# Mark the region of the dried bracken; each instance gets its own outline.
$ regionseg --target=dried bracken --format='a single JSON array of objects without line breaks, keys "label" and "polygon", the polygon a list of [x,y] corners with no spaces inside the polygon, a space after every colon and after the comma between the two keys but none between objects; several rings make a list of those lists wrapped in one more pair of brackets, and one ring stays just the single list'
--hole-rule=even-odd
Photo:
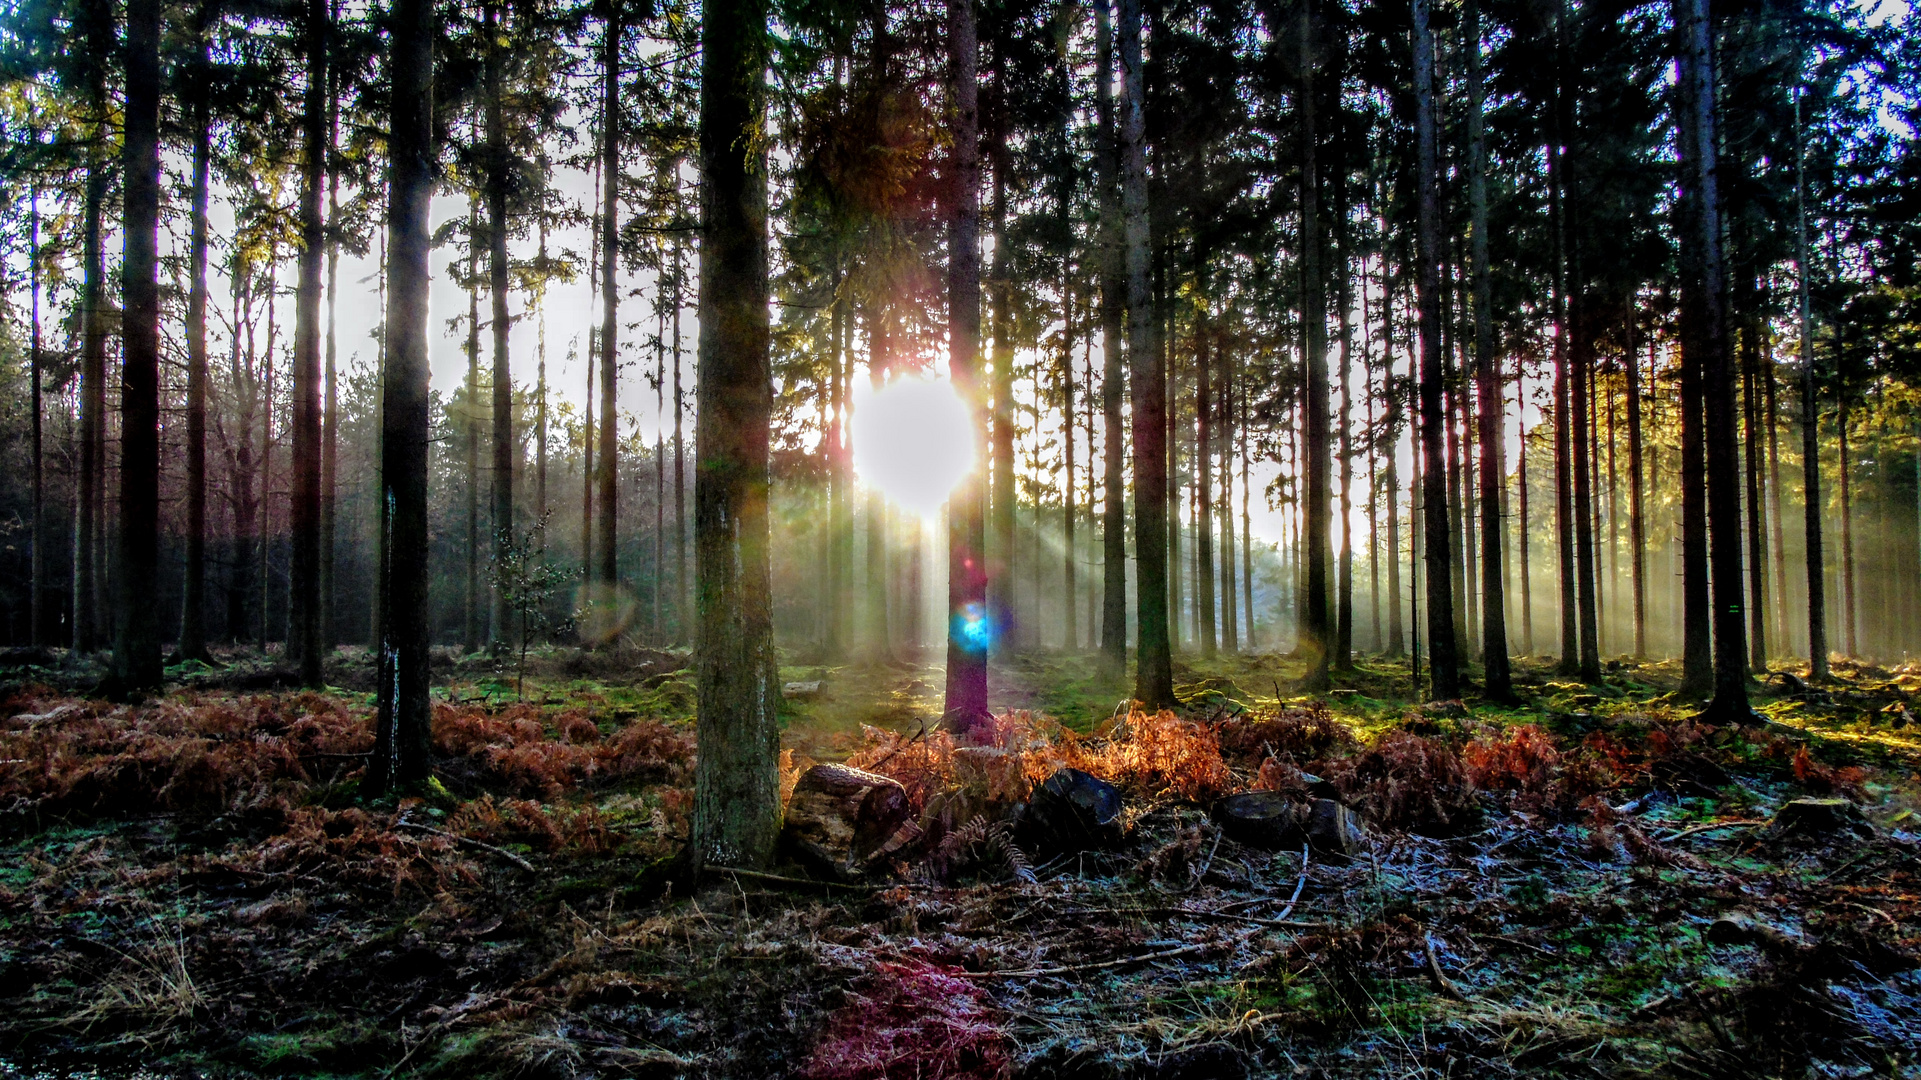
[{"label": "dried bracken", "polygon": [[1004,1080],[1011,1075],[1011,1060],[1006,1036],[982,988],[957,975],[956,969],[912,961],[877,964],[872,974],[847,994],[848,1002],[829,1018],[825,1033],[800,1074],[808,1080],[894,1080],[903,1076],[936,1080]]}]

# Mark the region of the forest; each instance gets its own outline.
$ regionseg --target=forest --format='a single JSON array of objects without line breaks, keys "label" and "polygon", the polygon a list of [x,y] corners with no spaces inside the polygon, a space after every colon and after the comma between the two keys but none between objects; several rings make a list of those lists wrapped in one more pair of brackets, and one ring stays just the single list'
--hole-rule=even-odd
[{"label": "forest", "polygon": [[810,1080],[1520,1075],[1690,1078],[1921,1076],[1921,18],[1893,0],[0,0],[0,1077],[798,1077]]}]

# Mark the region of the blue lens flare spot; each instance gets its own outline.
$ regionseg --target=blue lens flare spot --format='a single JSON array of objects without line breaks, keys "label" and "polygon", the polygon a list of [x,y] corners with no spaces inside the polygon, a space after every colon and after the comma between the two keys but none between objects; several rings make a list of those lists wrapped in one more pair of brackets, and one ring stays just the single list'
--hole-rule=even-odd
[{"label": "blue lens flare spot", "polygon": [[988,650],[993,637],[993,627],[983,605],[978,603],[968,603],[953,615],[950,628],[950,637],[965,648],[976,651]]}]

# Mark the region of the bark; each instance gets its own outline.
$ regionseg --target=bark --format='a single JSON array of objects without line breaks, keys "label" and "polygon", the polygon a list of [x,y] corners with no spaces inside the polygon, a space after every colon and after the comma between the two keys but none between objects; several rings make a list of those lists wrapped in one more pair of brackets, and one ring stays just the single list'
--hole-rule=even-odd
[{"label": "bark", "polygon": [[1200,305],[1195,314],[1195,331],[1197,385],[1196,426],[1196,502],[1195,525],[1196,599],[1201,656],[1210,660],[1217,655],[1218,628],[1216,624],[1214,539],[1212,523],[1214,506],[1212,467],[1213,427],[1217,405],[1207,324],[1205,256],[1197,246],[1196,287]]},{"label": "bark", "polygon": [[[1643,456],[1642,393],[1638,358],[1631,344],[1626,356],[1626,417],[1628,432],[1630,530],[1634,659],[1644,659],[1648,654],[1646,608],[1646,539],[1643,497]],[[1650,341],[1650,356],[1654,346]]]},{"label": "bark", "polygon": [[604,592],[603,602],[615,602],[612,592],[617,582],[616,512],[617,508],[617,427],[616,400],[618,361],[618,323],[619,289],[616,282],[619,231],[618,201],[621,173],[619,163],[619,63],[622,26],[617,4],[605,30],[603,64],[603,127],[600,165],[604,181],[600,226],[600,280],[604,315],[600,332],[600,418],[598,434],[596,511],[598,516],[595,552],[598,559],[597,579]]},{"label": "bark", "polygon": [[1573,418],[1574,468],[1573,502],[1576,551],[1576,587],[1579,627],[1579,677],[1590,684],[1601,680],[1598,634],[1598,614],[1594,524],[1593,457],[1591,450],[1590,374],[1594,363],[1594,338],[1593,317],[1581,283],[1572,286],[1570,355],[1572,360],[1570,410]]},{"label": "bark", "polygon": [[1063,530],[1063,647],[1070,653],[1079,649],[1077,562],[1078,552],[1076,534],[1078,513],[1075,482],[1075,435],[1076,423],[1073,355],[1074,335],[1076,329],[1073,284],[1071,280],[1064,284],[1064,310],[1061,370],[1063,402],[1061,411],[1063,440],[1062,459],[1064,469],[1062,526]]},{"label": "bark", "polygon": [[[1759,319],[1748,318],[1742,330],[1742,399],[1744,432],[1742,449],[1745,469],[1746,496],[1745,503],[1748,542],[1750,670],[1764,676],[1767,670],[1766,633],[1766,585],[1767,557],[1764,512],[1765,505],[1760,476],[1760,453],[1762,446],[1758,415]],[[1748,296],[1751,302],[1758,299],[1758,289],[1749,289]]]},{"label": "bark", "polygon": [[1119,160],[1125,241],[1135,493],[1138,652],[1135,697],[1151,709],[1174,704],[1167,604],[1168,593],[1166,431],[1166,382],[1161,360],[1160,323],[1150,287],[1148,198],[1145,147],[1145,80],[1142,59],[1140,0],[1120,0],[1118,33],[1122,85]]},{"label": "bark", "polygon": [[[948,305],[950,371],[955,391],[972,412],[977,461],[983,460],[984,424],[979,388],[980,319],[978,101],[978,44],[973,0],[948,0],[949,75],[954,112],[953,187],[949,226]],[[983,564],[985,477],[979,467],[954,490],[948,504],[948,624],[944,719],[948,725],[965,730],[988,718],[987,653],[991,628],[986,621],[987,579]]]},{"label": "bark", "polygon": [[[46,589],[45,472],[43,430],[43,388],[44,384],[41,313],[41,265],[39,189],[37,181],[30,186],[28,255],[30,284],[30,307],[29,372],[31,383],[31,457],[32,479],[30,644],[36,648],[45,646],[48,641],[44,605]],[[202,221],[200,235],[202,239],[200,273],[202,327],[202,391],[204,403],[204,225]],[[203,457],[201,475],[204,479],[204,407],[201,413]],[[204,522],[204,484],[201,499],[202,518]],[[38,144],[38,134],[35,130],[32,141]]]},{"label": "bark", "polygon": [[779,682],[772,630],[769,558],[769,443],[773,398],[770,358],[766,145],[763,139],[768,49],[766,0],[711,0],[702,23],[699,135],[701,170],[700,336],[695,493],[698,707],[693,849],[695,861],[759,867],[771,860],[779,827],[778,732]]},{"label": "bark", "polygon": [[1494,352],[1489,257],[1486,142],[1484,125],[1479,6],[1471,0],[1466,9],[1467,73],[1469,153],[1468,174],[1471,222],[1470,265],[1475,372],[1477,377],[1480,472],[1482,564],[1482,626],[1485,690],[1489,698],[1504,699],[1512,697],[1503,575],[1495,570],[1502,565],[1504,544],[1502,504],[1504,485],[1503,382]]},{"label": "bark", "polygon": [[1841,518],[1841,546],[1842,636],[1844,653],[1851,658],[1858,658],[1861,654],[1859,649],[1856,585],[1856,569],[1852,501],[1849,404],[1844,380],[1836,377],[1837,403],[1836,425],[1838,441],[1838,482]]},{"label": "bark", "polygon": [[1394,371],[1393,292],[1386,265],[1383,258],[1381,319],[1383,330],[1383,377],[1382,390],[1385,400],[1385,435],[1390,452],[1386,453],[1383,483],[1387,499],[1387,638],[1383,652],[1390,660],[1405,656],[1406,632],[1403,623],[1402,587],[1399,556],[1400,544],[1398,449],[1402,424],[1402,389],[1397,383]]},{"label": "bark", "polygon": [[1109,0],[1094,0],[1096,23],[1096,141],[1099,223],[1100,314],[1103,346],[1102,409],[1105,452],[1103,481],[1101,650],[1108,673],[1116,678],[1124,671],[1127,657],[1126,578],[1123,398],[1128,392],[1123,352],[1126,333],[1126,283],[1123,264],[1123,226],[1120,196],[1118,142],[1112,90],[1114,64]]},{"label": "bark", "polygon": [[465,349],[467,359],[466,398],[464,413],[466,477],[465,493],[466,515],[464,630],[463,651],[470,654],[478,650],[483,636],[479,568],[483,543],[480,531],[479,427],[481,418],[479,399],[479,362],[480,340],[478,251],[480,242],[478,209],[471,200],[468,221],[467,295],[469,303]]},{"label": "bark", "polygon": [[1329,439],[1329,394],[1326,349],[1326,321],[1319,207],[1318,141],[1314,43],[1319,28],[1313,0],[1303,0],[1298,34],[1300,77],[1297,93],[1297,136],[1300,141],[1300,237],[1302,288],[1303,437],[1306,475],[1303,490],[1304,589],[1299,647],[1309,664],[1302,686],[1312,693],[1327,689],[1334,638],[1329,601],[1329,513],[1331,470]]},{"label": "bark", "polygon": [[[486,168],[492,344],[492,547],[496,574],[510,562],[516,531],[514,508],[514,462],[516,446],[512,414],[512,385],[509,350],[510,320],[508,310],[509,281],[507,196],[511,168],[503,112],[503,60],[500,54],[497,6],[490,1],[484,8],[487,164]],[[505,648],[511,631],[507,592],[497,580],[493,585],[489,641],[496,653]]]},{"label": "bark", "polygon": [[1428,0],[1413,0],[1413,63],[1417,112],[1418,238],[1419,245],[1420,437],[1425,468],[1421,470],[1426,578],[1430,698],[1447,701],[1461,696],[1455,639],[1445,461],[1443,454],[1443,425],[1440,295],[1441,226],[1437,185],[1437,140]]},{"label": "bark", "polygon": [[1222,475],[1221,516],[1221,599],[1223,648],[1232,654],[1241,651],[1244,638],[1237,614],[1237,596],[1239,590],[1235,572],[1235,535],[1233,505],[1233,469],[1237,427],[1238,386],[1230,349],[1225,340],[1216,340],[1216,350],[1221,366],[1220,378],[1223,398],[1219,467]]},{"label": "bark", "polygon": [[85,654],[100,648],[98,538],[104,524],[100,510],[104,466],[105,350],[102,236],[102,217],[108,166],[97,162],[89,168],[83,210],[83,269],[80,303],[82,321],[79,485],[76,521],[73,615],[73,649]]},{"label": "bark", "polygon": [[[1007,223],[1005,131],[995,130],[988,137],[993,173],[992,214],[995,245],[988,287],[991,333],[991,493],[989,503],[990,544],[986,555],[989,575],[989,609],[996,629],[990,647],[996,656],[1018,646],[1024,634],[1015,613],[1016,584],[1014,443],[1016,422],[1015,415],[1011,300],[1012,284],[1008,253],[1011,243]],[[999,70],[995,71],[996,90],[1004,91]]]},{"label": "bark", "polygon": [[675,581],[676,643],[686,643],[691,622],[690,614],[685,483],[686,469],[684,454],[684,409],[681,311],[682,243],[678,238],[675,243],[673,332],[674,366],[673,378],[674,430],[675,563]]},{"label": "bark", "polygon": [[158,230],[160,203],[159,131],[161,82],[159,0],[129,0],[127,11],[123,168],[124,256],[122,268],[122,439],[119,538],[114,579],[117,596],[113,658],[109,679],[121,693],[158,688],[164,678],[158,612],[151,593],[158,571],[159,457],[159,347]]},{"label": "bark", "polygon": [[[188,361],[186,474],[187,527],[182,619],[178,654],[182,660],[211,660],[206,646],[205,609],[206,532],[207,528],[206,459],[208,364],[206,324],[207,318],[208,197],[211,154],[211,128],[207,92],[196,87],[189,112],[193,137],[189,253],[189,289],[186,326]],[[39,378],[35,377],[36,523],[38,519],[40,472],[38,461]],[[198,66],[203,70],[207,61],[204,36],[199,43]],[[41,574],[35,569],[36,605]],[[40,546],[36,543],[36,568]],[[35,362],[39,360],[36,337]]]},{"label": "bark", "polygon": [[377,793],[423,783],[429,775],[428,454],[430,433],[427,331],[429,271],[428,213],[433,185],[432,69],[437,20],[430,0],[394,0],[388,73],[392,86],[389,145],[391,160],[387,217],[389,232],[382,419],[380,524],[382,536],[380,647],[376,741],[367,769],[367,791]]},{"label": "bark", "polygon": [[1721,245],[1714,79],[1710,56],[1711,29],[1707,0],[1677,0],[1676,25],[1683,27],[1685,50],[1680,79],[1692,122],[1692,140],[1683,157],[1686,194],[1694,205],[1689,243],[1698,249],[1697,300],[1692,305],[1700,320],[1703,427],[1712,564],[1714,685],[1711,713],[1727,721],[1748,722],[1753,715],[1748,703],[1741,537],[1741,516],[1732,361],[1729,346],[1725,270]]},{"label": "bark", "polygon": [[[324,656],[332,653],[338,634],[335,617],[336,583],[338,403],[337,326],[339,232],[338,169],[335,155],[338,143],[339,80],[330,61],[327,88],[327,145],[328,221],[330,225],[326,238],[327,277],[326,294],[328,308],[325,350],[325,386],[322,415],[320,493],[319,646]],[[327,32],[329,50],[339,13],[339,0],[331,0]]]},{"label": "bark", "polygon": [[1577,615],[1573,472],[1572,457],[1576,450],[1570,432],[1568,335],[1570,331],[1567,276],[1565,175],[1560,148],[1564,141],[1561,106],[1558,99],[1550,103],[1552,134],[1547,150],[1551,223],[1553,234],[1553,314],[1555,329],[1553,348],[1553,394],[1555,518],[1558,565],[1558,604],[1560,627],[1560,656],[1556,671],[1562,674],[1578,674],[1580,649]]},{"label": "bark", "polygon": [[[1353,670],[1353,561],[1352,508],[1353,452],[1351,435],[1352,403],[1350,379],[1352,335],[1350,314],[1352,270],[1345,182],[1336,181],[1336,221],[1338,260],[1335,269],[1338,284],[1337,327],[1339,338],[1340,396],[1338,440],[1339,474],[1339,547],[1336,580],[1335,631],[1330,663],[1336,670]],[[1337,177],[1342,167],[1336,162]]]},{"label": "bark", "polygon": [[288,653],[298,658],[301,685],[314,688],[323,686],[320,605],[321,404],[320,307],[325,250],[323,204],[328,138],[328,0],[305,0],[304,30],[308,72],[302,127],[303,146],[299,214],[300,237],[292,382],[292,493],[290,509],[291,540]]}]

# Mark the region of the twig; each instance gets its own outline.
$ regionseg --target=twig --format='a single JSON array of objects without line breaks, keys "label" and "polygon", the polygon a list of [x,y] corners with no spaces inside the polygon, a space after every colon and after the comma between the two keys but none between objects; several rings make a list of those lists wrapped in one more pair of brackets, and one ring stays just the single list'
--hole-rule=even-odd
[{"label": "twig", "polygon": [[1770,824],[1765,820],[1740,820],[1717,822],[1690,827],[1665,836],[1655,838],[1657,843],[1666,844],[1694,834],[1725,828],[1739,828],[1763,826]]},{"label": "twig", "polygon": [[797,878],[740,868],[716,865],[706,867],[707,872],[731,874],[739,878],[793,886],[835,888],[859,892],[873,892],[875,887],[871,886],[821,880]]},{"label": "twig", "polygon": [[529,872],[536,872],[536,867],[525,859],[510,851],[482,841],[443,830],[406,820],[402,820],[396,823],[395,828],[402,828],[439,836],[453,841],[500,857]]},{"label": "twig", "polygon": [[1187,887],[1179,891],[1183,893],[1191,892],[1199,886],[1210,868],[1215,855],[1220,845],[1223,833],[1217,830],[1213,843],[1198,872],[1194,876]]},{"label": "twig", "polygon": [[960,977],[978,978],[1001,977],[1044,977],[1115,968],[1200,952],[1210,947],[1205,943],[1177,947],[1154,953],[1099,962],[1046,968],[956,973]]},{"label": "twig", "polygon": [[1096,915],[1100,914],[1208,918],[1232,921],[1258,926],[1297,930],[1324,929],[1333,924],[1322,922],[1305,922],[1282,919],[1268,919],[1231,913],[1223,910],[1197,909],[1178,907],[1103,907],[1067,909],[1063,914],[1076,915]]},{"label": "twig", "polygon": [[1428,934],[1425,939],[1425,952],[1430,978],[1436,992],[1452,1000],[1466,1002],[1466,997],[1441,969],[1436,952],[1432,935]]},{"label": "twig", "polygon": [[1305,844],[1303,845],[1301,874],[1296,887],[1287,904],[1274,921],[1278,922],[1286,920],[1293,910],[1304,888],[1307,879],[1309,864],[1309,847]]}]

